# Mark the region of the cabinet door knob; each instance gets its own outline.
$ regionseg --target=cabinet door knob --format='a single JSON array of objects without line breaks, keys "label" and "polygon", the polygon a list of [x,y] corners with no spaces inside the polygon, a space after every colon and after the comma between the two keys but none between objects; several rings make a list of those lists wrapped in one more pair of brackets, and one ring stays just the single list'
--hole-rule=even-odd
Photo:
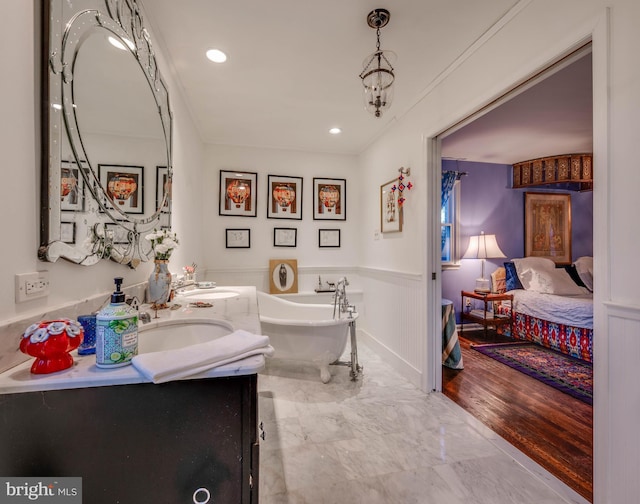
[{"label": "cabinet door knob", "polygon": [[207,488],[202,487],[197,489],[196,489],[193,495],[193,504],[206,504],[210,502],[211,495]]},{"label": "cabinet door knob", "polygon": [[266,436],[266,434],[264,430],[263,430],[259,437],[264,441]]}]

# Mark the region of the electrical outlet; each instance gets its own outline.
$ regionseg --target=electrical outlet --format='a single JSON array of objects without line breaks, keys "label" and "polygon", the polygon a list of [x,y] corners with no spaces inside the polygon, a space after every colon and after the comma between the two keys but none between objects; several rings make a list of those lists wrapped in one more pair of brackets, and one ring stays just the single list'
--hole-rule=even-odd
[{"label": "electrical outlet", "polygon": [[49,278],[48,271],[42,271],[33,273],[15,274],[15,299],[16,303],[19,303],[48,296],[49,292]]}]

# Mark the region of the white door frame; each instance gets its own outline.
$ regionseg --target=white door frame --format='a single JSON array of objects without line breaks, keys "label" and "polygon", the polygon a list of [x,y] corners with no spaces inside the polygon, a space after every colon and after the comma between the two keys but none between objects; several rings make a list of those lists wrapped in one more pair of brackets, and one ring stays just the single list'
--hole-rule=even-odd
[{"label": "white door frame", "polygon": [[[594,294],[594,339],[599,353],[594,358],[594,368],[598,378],[594,380],[594,394],[597,398],[594,402],[594,503],[606,502],[611,492],[609,485],[609,473],[615,469],[615,460],[608,450],[610,419],[608,396],[608,358],[606,324],[603,301],[610,298],[609,272],[609,242],[608,238],[610,158],[609,139],[610,102],[609,91],[611,51],[610,8],[605,8],[583,40],[576,47],[589,38],[592,44],[593,66],[593,103],[594,107],[593,142],[594,166],[597,162],[595,178],[599,181],[594,186],[594,205],[603,210],[594,214],[594,256],[598,258],[599,291]],[[441,333],[442,329],[441,312],[441,277],[439,237],[439,227],[434,222],[439,214],[439,192],[441,157],[441,136],[449,129],[445,128],[441,132],[423,137],[423,147],[427,182],[432,186],[428,194],[425,245],[425,287],[429,321],[427,325],[427,347],[430,352],[426,362],[425,377],[425,390],[442,391]]]}]

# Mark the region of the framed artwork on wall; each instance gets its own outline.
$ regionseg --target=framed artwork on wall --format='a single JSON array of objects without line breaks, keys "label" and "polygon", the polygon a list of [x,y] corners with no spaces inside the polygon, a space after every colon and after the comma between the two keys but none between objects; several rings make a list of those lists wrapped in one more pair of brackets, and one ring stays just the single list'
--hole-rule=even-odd
[{"label": "framed artwork on wall", "polygon": [[319,229],[319,248],[340,248],[340,229]]},{"label": "framed artwork on wall", "polygon": [[112,240],[113,244],[125,244],[129,243],[129,231],[124,227],[120,224],[116,223],[105,223],[105,232],[109,235]]},{"label": "framed artwork on wall", "polygon": [[571,248],[571,195],[566,193],[547,193],[525,192],[525,257],[544,257],[552,260],[557,264],[571,264],[572,259]]},{"label": "framed artwork on wall", "polygon": [[267,218],[292,219],[302,220],[303,179],[299,177],[268,175],[268,186],[267,201],[268,205]]},{"label": "framed artwork on wall", "polygon": [[313,197],[314,211],[313,218],[316,220],[346,220],[346,179],[313,178]]},{"label": "framed artwork on wall", "polygon": [[121,165],[99,164],[99,176],[102,187],[106,188],[106,193],[110,201],[109,202],[114,208],[119,208],[122,212],[130,214],[142,214],[144,211],[143,197],[144,197],[143,185],[144,181],[144,166],[139,166]]},{"label": "framed artwork on wall", "polygon": [[79,167],[75,161],[61,161],[60,182],[60,195],[61,197],[60,210],[65,211],[84,211],[84,193],[85,183]]},{"label": "framed artwork on wall", "polygon": [[297,228],[274,228],[274,247],[296,247],[297,243]]},{"label": "framed artwork on wall", "polygon": [[250,248],[250,229],[226,229],[226,248]]},{"label": "framed artwork on wall", "polygon": [[257,185],[257,173],[251,172],[229,171],[220,170],[219,215],[237,216],[246,217],[256,217]]},{"label": "framed artwork on wall", "polygon": [[171,186],[168,180],[168,168],[165,166],[156,166],[156,204],[155,209],[159,208],[165,197],[167,194],[167,199],[162,206],[161,212],[166,213],[170,212]]},{"label": "framed artwork on wall", "polygon": [[397,178],[380,186],[380,213],[381,233],[396,232],[401,232],[403,223],[403,208],[398,202],[398,191],[396,190]]},{"label": "framed artwork on wall", "polygon": [[76,222],[61,222],[60,227],[60,238],[63,243],[72,244],[76,243],[75,237],[76,231]]},{"label": "framed artwork on wall", "polygon": [[270,259],[269,264],[270,294],[298,293],[298,284],[297,259]]}]

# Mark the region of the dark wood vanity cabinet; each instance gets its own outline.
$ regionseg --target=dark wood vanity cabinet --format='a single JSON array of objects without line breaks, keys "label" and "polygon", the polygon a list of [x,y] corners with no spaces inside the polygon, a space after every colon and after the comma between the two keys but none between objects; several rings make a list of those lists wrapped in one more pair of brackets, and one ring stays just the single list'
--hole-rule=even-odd
[{"label": "dark wood vanity cabinet", "polygon": [[257,503],[259,451],[257,432],[257,375],[178,381],[158,385],[138,384],[0,395],[0,472],[3,476],[82,477],[83,502],[95,504],[186,503],[200,502],[219,503]]}]

